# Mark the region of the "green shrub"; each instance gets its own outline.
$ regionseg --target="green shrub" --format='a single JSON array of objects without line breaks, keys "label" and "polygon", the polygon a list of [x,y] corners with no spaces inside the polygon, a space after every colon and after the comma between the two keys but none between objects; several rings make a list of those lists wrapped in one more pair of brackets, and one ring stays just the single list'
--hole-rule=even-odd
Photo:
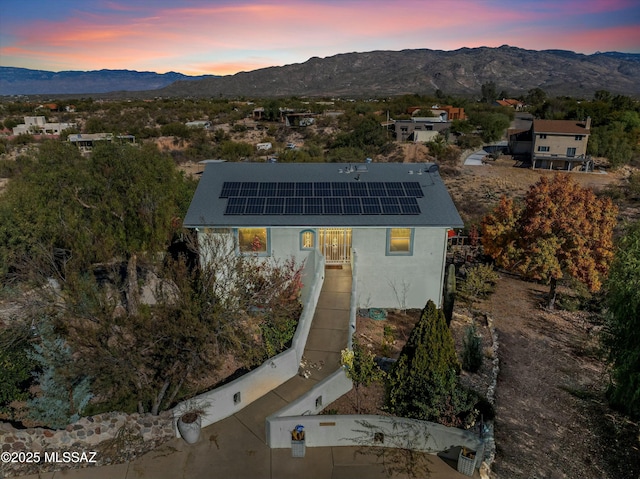
[{"label": "green shrub", "polygon": [[471,395],[460,385],[458,376],[460,365],[457,358],[453,340],[442,311],[437,309],[433,302],[429,301],[409,337],[396,363],[388,376],[386,404],[390,413],[401,416],[437,422],[450,426],[460,426],[462,416],[472,410],[473,401]]},{"label": "green shrub", "polygon": [[465,336],[463,340],[462,365],[464,370],[474,373],[478,371],[482,365],[483,359],[481,340],[476,331],[475,324],[466,327]]},{"label": "green shrub", "polygon": [[470,268],[467,272],[466,278],[462,283],[459,292],[467,300],[483,298],[487,296],[493,292],[496,283],[499,278],[498,274],[491,265],[485,264],[481,264]]}]

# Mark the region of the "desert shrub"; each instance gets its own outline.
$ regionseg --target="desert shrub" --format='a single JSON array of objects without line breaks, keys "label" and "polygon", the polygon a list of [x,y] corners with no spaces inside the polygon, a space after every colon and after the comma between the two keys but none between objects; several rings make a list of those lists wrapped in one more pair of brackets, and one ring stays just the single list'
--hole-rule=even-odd
[{"label": "desert shrub", "polygon": [[16,173],[18,169],[18,165],[15,161],[7,160],[0,160],[0,178],[12,178]]},{"label": "desert shrub", "polygon": [[463,340],[462,363],[462,366],[464,370],[474,373],[478,371],[482,365],[483,357],[480,337],[478,336],[474,323],[466,328],[465,332],[465,336]]},{"label": "desert shrub", "polygon": [[466,300],[482,298],[487,296],[493,292],[496,283],[499,278],[498,274],[491,265],[485,264],[480,264],[470,268],[467,272],[466,277],[460,288],[460,293]]}]

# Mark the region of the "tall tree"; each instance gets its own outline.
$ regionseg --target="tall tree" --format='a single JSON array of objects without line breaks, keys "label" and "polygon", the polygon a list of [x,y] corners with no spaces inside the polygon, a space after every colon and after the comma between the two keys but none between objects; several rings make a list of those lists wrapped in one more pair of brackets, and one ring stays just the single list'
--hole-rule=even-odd
[{"label": "tall tree", "polygon": [[452,336],[442,312],[438,310],[433,302],[429,300],[420,318],[411,333],[396,363],[390,373],[387,388],[387,404],[391,412],[397,415],[452,425],[457,425],[460,415],[471,407],[469,395],[461,388],[458,378],[460,366],[456,353]]},{"label": "tall tree", "polygon": [[482,242],[486,253],[493,258],[500,267],[517,272],[528,278],[545,281],[550,284],[548,308],[554,308],[557,283],[565,274],[583,283],[592,291],[599,291],[613,256],[613,232],[616,222],[617,208],[609,198],[598,198],[592,190],[583,188],[567,175],[557,174],[551,179],[544,176],[530,188],[522,205],[515,204],[513,200],[503,197],[496,209],[484,218],[482,224]]},{"label": "tall tree", "polygon": [[612,370],[612,382],[608,391],[609,401],[615,406],[635,418],[640,418],[640,350],[638,346],[640,342],[640,221],[628,226],[625,234],[618,243],[607,284],[607,302],[609,313],[605,330],[604,340]]}]

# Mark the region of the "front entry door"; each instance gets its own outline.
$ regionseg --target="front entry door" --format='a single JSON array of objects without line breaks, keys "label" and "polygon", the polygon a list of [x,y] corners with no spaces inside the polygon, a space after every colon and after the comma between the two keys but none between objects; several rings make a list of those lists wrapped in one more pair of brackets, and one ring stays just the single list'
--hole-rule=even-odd
[{"label": "front entry door", "polygon": [[318,230],[319,234],[319,245],[322,253],[325,258],[326,264],[346,264],[350,263],[351,249],[351,240],[352,232],[351,228],[322,228]]}]

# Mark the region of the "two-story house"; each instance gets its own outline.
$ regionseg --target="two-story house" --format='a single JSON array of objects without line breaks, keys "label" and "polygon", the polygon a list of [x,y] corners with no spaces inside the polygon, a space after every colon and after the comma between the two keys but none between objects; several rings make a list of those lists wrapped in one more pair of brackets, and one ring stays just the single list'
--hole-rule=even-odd
[{"label": "two-story house", "polygon": [[592,160],[587,154],[587,146],[590,133],[591,120],[589,116],[585,121],[565,120],[547,120],[537,119],[533,121],[531,132],[531,160],[532,168],[590,171],[592,170]]}]

